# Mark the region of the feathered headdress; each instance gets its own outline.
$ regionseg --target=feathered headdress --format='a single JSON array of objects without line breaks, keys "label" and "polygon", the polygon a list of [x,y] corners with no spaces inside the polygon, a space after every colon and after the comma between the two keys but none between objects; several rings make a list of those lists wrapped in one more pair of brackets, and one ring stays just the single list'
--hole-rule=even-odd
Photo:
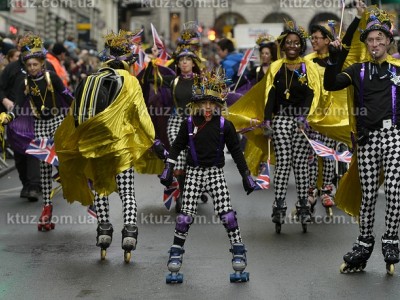
[{"label": "feathered headdress", "polygon": [[268,44],[273,43],[275,42],[275,38],[272,35],[268,34],[263,34],[259,35],[256,41],[256,44],[260,47],[261,47]]},{"label": "feathered headdress", "polygon": [[23,61],[25,61],[31,58],[36,58],[45,59],[47,50],[43,47],[43,42],[40,36],[33,34],[35,33],[29,32],[20,39],[19,44],[18,44],[21,50],[21,54]]}]

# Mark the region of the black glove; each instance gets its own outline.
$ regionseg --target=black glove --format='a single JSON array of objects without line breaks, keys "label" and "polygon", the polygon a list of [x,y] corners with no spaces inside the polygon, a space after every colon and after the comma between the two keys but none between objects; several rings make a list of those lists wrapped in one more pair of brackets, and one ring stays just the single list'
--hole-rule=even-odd
[{"label": "black glove", "polygon": [[158,157],[163,160],[168,156],[168,151],[166,150],[164,145],[160,140],[156,139],[153,144],[152,146],[152,150],[154,151],[157,156]]},{"label": "black glove", "polygon": [[256,187],[256,184],[253,179],[251,175],[249,170],[246,170],[245,172],[241,174],[242,176],[242,181],[244,189],[247,193],[248,196]]},{"label": "black glove", "polygon": [[330,64],[337,64],[341,50],[337,48],[332,45],[330,45],[328,46],[329,52],[329,60]]},{"label": "black glove", "polygon": [[171,186],[171,185],[173,181],[173,173],[175,164],[170,162],[166,162],[165,165],[165,167],[161,175],[159,176],[161,184],[162,184],[167,187]]},{"label": "black glove", "polygon": [[264,131],[263,133],[265,138],[270,139],[272,138],[273,134],[273,130],[270,125],[270,121],[264,121],[264,125],[263,129]]}]

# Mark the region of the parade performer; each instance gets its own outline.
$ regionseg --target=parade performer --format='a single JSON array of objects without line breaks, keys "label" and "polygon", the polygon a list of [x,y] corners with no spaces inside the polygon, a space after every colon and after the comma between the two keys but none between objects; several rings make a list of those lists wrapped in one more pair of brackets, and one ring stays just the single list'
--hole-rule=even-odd
[{"label": "parade performer", "polygon": [[[306,51],[306,40],[307,34],[304,29],[295,25],[292,21],[287,21],[287,28],[278,39],[279,47],[283,49],[286,57],[273,62],[270,66],[264,79],[257,84],[244,96],[229,109],[229,117],[238,129],[251,128],[245,135],[248,139],[245,153],[246,159],[253,174],[257,173],[261,161],[268,161],[268,146],[267,139],[272,137],[275,156],[271,155],[271,164],[275,164],[274,182],[275,186],[275,200],[273,207],[272,219],[276,226],[276,232],[279,233],[286,214],[286,193],[290,170],[293,165],[295,175],[298,195],[298,201],[296,205],[297,216],[303,227],[303,231],[307,230],[307,224],[310,220],[310,212],[307,200],[307,194],[309,182],[308,157],[309,143],[300,129],[304,129],[307,124],[306,120],[311,103],[318,100],[320,93],[320,80],[315,64],[308,60],[304,60],[300,55]],[[264,97],[260,96],[259,87],[264,87]]]},{"label": "parade performer", "polygon": [[[325,72],[324,81],[324,88],[329,91],[340,90],[351,85],[355,88],[351,111],[355,112],[357,135],[356,155],[353,156],[353,165],[358,166],[358,175],[362,192],[361,206],[359,212],[359,226],[360,234],[351,251],[344,255],[344,262],[339,270],[343,273],[364,270],[373,250],[375,241],[373,229],[375,218],[375,206],[378,194],[380,173],[383,172],[385,184],[384,185],[386,198],[385,219],[386,229],[382,237],[382,250],[388,274],[394,274],[394,264],[399,263],[398,233],[400,217],[399,200],[397,193],[399,189],[399,166],[400,148],[398,147],[400,140],[400,132],[398,128],[400,124],[399,101],[398,87],[400,83],[399,69],[400,65],[399,61],[387,54],[388,47],[393,42],[392,25],[389,14],[375,7],[368,11],[368,19],[359,39],[365,44],[368,52],[365,60],[354,64],[342,71],[338,68],[336,51],[330,50],[329,62]],[[354,184],[352,190],[357,188]],[[351,190],[353,198],[355,193]]]},{"label": "parade performer", "polygon": [[174,282],[182,282],[182,274],[178,273],[181,267],[184,250],[183,248],[191,225],[197,212],[197,202],[201,195],[205,191],[210,194],[213,200],[215,213],[219,216],[227,232],[232,246],[230,251],[233,255],[232,265],[235,273],[231,275],[231,281],[248,281],[248,273],[243,272],[247,264],[245,244],[243,244],[235,212],[232,207],[223,169],[225,163],[224,150],[225,144],[232,156],[242,177],[245,191],[249,194],[254,190],[255,186],[240,148],[235,128],[232,123],[221,116],[222,111],[225,106],[225,99],[228,91],[223,76],[213,73],[207,72],[201,76],[194,75],[193,96],[191,103],[191,114],[181,125],[178,135],[173,144],[165,164],[165,168],[160,178],[161,183],[166,186],[170,185],[179,154],[189,146],[190,150],[187,157],[186,178],[183,193],[181,213],[177,217],[173,244],[170,250],[170,257],[168,263],[168,268],[171,273],[167,277],[167,283]]},{"label": "parade performer", "polygon": [[[13,110],[16,116],[27,113],[23,107],[26,107],[25,103],[28,102],[30,107],[29,111],[34,117],[34,139],[52,139],[56,130],[64,118],[68,108],[72,103],[74,98],[55,73],[45,69],[45,58],[46,52],[40,37],[32,33],[28,33],[20,40],[19,45],[21,49],[21,55],[27,72],[25,79],[18,90],[16,106]],[[53,206],[51,198],[52,182],[52,165],[42,161],[40,163],[40,178],[43,200],[43,208],[42,213],[39,219],[38,229],[46,231],[54,229],[55,225],[52,222],[52,214]]]},{"label": "parade performer", "polygon": [[[321,141],[326,146],[334,149],[341,145],[347,144],[347,147],[351,148],[350,131],[350,127],[347,108],[347,99],[351,91],[347,89],[331,92],[322,89],[322,93],[318,103],[313,103],[309,116],[309,124],[315,131],[315,138]],[[332,206],[335,205],[333,198],[336,189],[334,185],[335,173],[335,161],[324,158],[317,158],[314,153],[314,159],[310,166],[310,186],[308,194],[308,199],[313,213],[319,194],[322,205],[326,208],[328,216],[332,215]],[[318,24],[311,25],[311,41],[314,52],[306,56],[305,58],[313,61],[316,65],[322,80],[322,82],[329,55],[328,51],[329,43],[342,37],[337,37],[337,25],[335,21],[331,20],[322,25]],[[342,48],[340,52],[340,65],[350,66],[351,61],[358,61],[361,54],[359,50],[359,40],[354,43],[352,40],[358,37],[353,35],[357,30],[362,16],[365,10],[365,5],[361,1],[357,1],[356,6],[357,10],[357,14],[348,28],[342,40]],[[336,179],[337,185],[341,175],[339,162],[337,162],[338,171],[337,169]],[[319,164],[322,166],[322,176],[318,176]]]},{"label": "parade performer", "polygon": [[[74,114],[70,113],[61,125],[55,136],[56,148],[60,163],[60,175],[63,188],[64,196],[69,202],[79,201],[84,205],[92,204],[94,199],[98,223],[97,232],[97,246],[101,248],[101,258],[105,259],[107,249],[112,241],[113,227],[110,221],[109,212],[109,195],[117,190],[123,204],[124,225],[122,231],[122,246],[125,262],[130,262],[131,253],[136,247],[138,234],[137,221],[137,207],[134,190],[134,168],[141,173],[159,173],[162,168],[162,161],[156,158],[148,149],[153,145],[155,136],[154,129],[146,107],[138,80],[128,72],[131,64],[135,62],[136,57],[134,53],[133,34],[122,30],[118,33],[111,32],[105,36],[105,48],[100,55],[105,65],[97,73],[89,76],[75,90],[77,102],[74,106]],[[88,184],[89,179],[94,190],[94,196]],[[156,151],[160,143],[155,143]]]},{"label": "parade performer", "polygon": [[[169,143],[171,146],[177,135],[181,124],[188,115],[188,110],[187,106],[192,96],[193,78],[194,74],[200,74],[203,65],[201,61],[200,35],[197,31],[194,27],[183,30],[177,42],[178,46],[172,57],[176,66],[176,75],[163,75],[159,72],[154,70],[160,68],[154,64],[149,64],[144,75],[144,80],[150,83],[154,83],[161,84],[165,87],[170,87],[172,94],[172,112],[168,120],[167,131]],[[187,151],[182,151],[178,158],[175,168],[174,174],[179,184],[179,188],[182,193],[185,180]],[[176,201],[175,212],[180,212],[182,204],[181,195]],[[159,74],[159,77],[155,79],[151,74]],[[207,196],[203,195],[202,200],[207,202]]]}]

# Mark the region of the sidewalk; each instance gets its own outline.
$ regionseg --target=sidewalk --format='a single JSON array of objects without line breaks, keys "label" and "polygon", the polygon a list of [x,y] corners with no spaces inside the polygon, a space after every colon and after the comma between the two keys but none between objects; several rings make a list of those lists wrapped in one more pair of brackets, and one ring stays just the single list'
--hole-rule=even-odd
[{"label": "sidewalk", "polygon": [[8,158],[4,161],[1,157],[0,162],[0,178],[4,176],[15,169],[15,164],[14,159],[10,158]]}]

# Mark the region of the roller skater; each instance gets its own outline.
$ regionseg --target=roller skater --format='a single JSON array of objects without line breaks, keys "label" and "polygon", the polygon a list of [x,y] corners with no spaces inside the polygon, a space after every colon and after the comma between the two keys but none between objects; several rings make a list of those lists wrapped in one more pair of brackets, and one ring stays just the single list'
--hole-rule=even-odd
[{"label": "roller skater", "polygon": [[50,203],[50,205],[45,205],[43,208],[42,213],[39,219],[38,228],[39,231],[49,231],[54,229],[56,224],[52,223],[52,213],[53,207]]},{"label": "roller skater", "polygon": [[245,249],[245,245],[242,243],[235,243],[229,251],[231,252],[233,256],[232,261],[232,266],[235,272],[230,275],[230,282],[244,282],[249,281],[249,273],[244,271],[247,265],[247,261],[246,254],[247,250]]},{"label": "roller skater", "polygon": [[285,220],[287,207],[286,205],[282,206],[283,205],[277,205],[277,203],[275,203],[272,208],[273,208],[273,211],[271,216],[272,218],[272,222],[275,223],[275,229],[278,234],[281,232],[281,225],[285,223]]},{"label": "roller skater", "polygon": [[[67,116],[56,133],[55,138],[60,165],[59,170],[64,197],[70,202],[78,200],[85,205],[93,204],[95,207],[98,225],[98,239],[97,246],[102,247],[101,258],[105,258],[106,250],[112,240],[112,230],[109,213],[110,208],[109,195],[116,191],[122,203],[123,223],[121,247],[124,251],[124,261],[128,263],[131,258],[131,251],[135,250],[137,242],[137,207],[134,183],[134,169],[143,173],[158,173],[162,167],[162,162],[159,158],[164,158],[165,149],[162,143],[155,139],[155,131],[146,107],[138,80],[130,74],[130,68],[137,58],[134,50],[140,46],[136,43],[140,38],[141,31],[137,30],[135,34],[121,30],[117,33],[111,32],[105,36],[105,49],[101,52],[100,56],[105,62],[98,72],[90,75],[81,81],[75,91],[77,102],[74,106],[74,113]],[[87,185],[88,181],[92,182],[91,186]]]},{"label": "roller skater", "polygon": [[[377,8],[368,8],[367,15],[366,28],[361,30],[360,41],[364,43],[368,51],[365,61],[353,64],[342,71],[337,49],[341,48],[340,41],[332,42],[329,51],[329,62],[324,77],[324,87],[328,90],[339,90],[351,85],[355,87],[352,101],[348,102],[349,106],[348,110],[358,112],[353,116],[357,130],[354,141],[357,161],[356,168],[350,169],[339,187],[340,192],[335,195],[348,196],[349,201],[352,197],[351,193],[361,196],[361,204],[359,210],[359,230],[362,237],[374,237],[375,210],[380,184],[380,177],[383,173],[386,203],[385,210],[385,229],[382,240],[382,252],[385,257],[388,274],[394,274],[394,263],[398,261],[397,247],[400,216],[398,191],[399,187],[398,177],[400,150],[399,145],[400,141],[399,80],[400,62],[387,53],[388,48],[393,41],[391,17],[387,12]],[[363,241],[358,244],[363,247],[355,247],[356,254],[364,259],[358,267],[363,268],[372,251],[372,240]],[[343,204],[344,211],[355,205],[351,201],[346,202],[341,199],[335,199]],[[352,211],[355,215],[358,211],[353,208]],[[344,256],[345,262],[352,262]],[[359,186],[352,183],[359,182]],[[347,269],[342,266],[341,271]]]},{"label": "roller skater", "polygon": [[356,242],[353,247],[352,251],[349,252],[343,256],[344,262],[340,268],[340,272],[343,273],[360,272],[364,270],[366,266],[367,262],[371,255],[374,247],[375,239],[371,236],[366,238],[362,236],[359,236]]},{"label": "roller skater", "polygon": [[113,227],[111,223],[99,223],[97,229],[96,246],[100,247],[101,249],[101,260],[105,260],[106,256],[106,252],[107,248],[111,245],[113,232]]},{"label": "roller skater", "polygon": [[242,177],[242,181],[245,191],[249,194],[253,191],[256,185],[251,176],[244,158],[235,129],[232,123],[221,116],[221,111],[225,106],[225,97],[227,93],[227,88],[222,75],[214,73],[207,72],[194,78],[192,102],[190,106],[191,112],[187,120],[181,123],[180,129],[167,158],[164,170],[160,177],[160,182],[167,187],[172,183],[174,168],[177,162],[176,160],[180,153],[190,145],[189,154],[187,158],[186,178],[182,198],[182,208],[176,219],[175,234],[169,260],[167,265],[170,272],[166,278],[166,283],[182,283],[183,275],[179,272],[182,262],[183,249],[189,229],[197,212],[198,200],[205,191],[213,200],[215,213],[219,216],[228,234],[233,255],[232,265],[235,272],[231,277],[231,282],[249,281],[249,273],[243,272],[247,264],[245,247],[242,240],[235,212],[232,207],[229,193],[223,171],[223,167],[225,163],[224,152],[224,146],[226,145],[234,160]]},{"label": "roller skater", "polygon": [[138,230],[137,226],[128,224],[129,225],[124,225],[124,227],[122,230],[122,240],[121,244],[122,248],[124,251],[124,259],[126,263],[129,263],[131,258],[131,251],[135,250],[136,248],[137,239],[138,235]]},{"label": "roller skater", "polygon": [[394,275],[395,268],[393,264],[397,264],[399,261],[399,241],[398,236],[388,237],[383,236],[382,239],[382,253],[384,257],[384,259],[386,263],[386,269],[388,274],[390,275]]},{"label": "roller skater", "polygon": [[170,254],[167,266],[169,271],[172,272],[166,276],[166,283],[182,283],[183,281],[183,274],[179,273],[182,263],[184,250],[182,246],[177,245],[173,245],[170,250],[169,252]]}]

